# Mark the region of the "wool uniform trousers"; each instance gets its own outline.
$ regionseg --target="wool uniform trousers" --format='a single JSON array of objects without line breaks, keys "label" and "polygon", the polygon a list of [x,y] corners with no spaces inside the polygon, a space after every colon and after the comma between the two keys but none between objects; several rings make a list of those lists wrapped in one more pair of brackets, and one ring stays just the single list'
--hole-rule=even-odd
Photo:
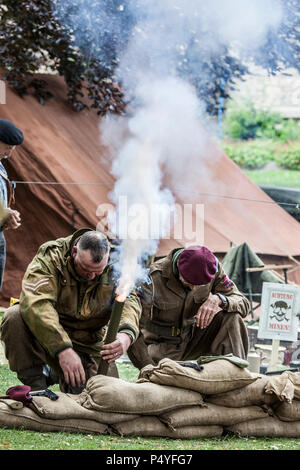
[{"label": "wool uniform trousers", "polygon": [[140,369],[149,364],[156,365],[161,359],[166,358],[180,361],[189,360],[196,360],[201,356],[211,355],[216,356],[230,354],[246,360],[248,353],[249,345],[247,329],[241,316],[237,313],[229,313],[220,311],[213,319],[209,326],[202,330],[194,324],[189,331],[183,334],[179,337],[172,338],[160,337],[158,336],[150,342],[146,342],[141,333],[137,340],[128,350],[128,355],[133,364]]},{"label": "wool uniform trousers", "polygon": [[[20,311],[19,304],[16,304],[6,310],[1,325],[1,340],[4,344],[5,354],[11,370],[17,373],[18,379],[25,385],[29,385],[32,390],[42,390],[55,383],[59,383],[62,392],[76,394],[81,393],[84,387],[73,387],[65,382],[63,373],[59,365],[58,359],[51,357],[39,343],[33,335],[23,320]],[[86,376],[86,380],[97,374],[100,357],[87,354],[76,350],[76,345],[72,345],[74,349],[80,357]],[[118,377],[118,371],[115,363],[110,363],[107,375]]]}]

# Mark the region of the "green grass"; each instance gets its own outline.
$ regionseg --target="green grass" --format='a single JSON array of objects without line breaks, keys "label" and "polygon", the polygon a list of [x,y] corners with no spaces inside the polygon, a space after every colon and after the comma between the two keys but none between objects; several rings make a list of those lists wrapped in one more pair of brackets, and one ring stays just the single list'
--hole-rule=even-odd
[{"label": "green grass", "polygon": [[[300,450],[300,439],[278,438],[258,438],[254,437],[242,438],[227,435],[222,437],[185,440],[177,440],[161,438],[122,437],[118,436],[95,435],[49,432],[38,432],[23,430],[17,430],[0,428],[0,450],[113,450],[160,450],[164,451],[177,450],[193,451],[200,450]],[[10,371],[7,365],[2,365],[0,368],[0,393],[4,394],[8,387],[19,384],[16,374]],[[130,364],[118,364],[119,373],[121,378],[128,381],[135,382],[138,376],[138,371]],[[56,385],[52,390],[59,390]]]},{"label": "green grass", "polygon": [[292,188],[296,188],[300,189],[300,171],[294,170],[288,170],[280,169],[278,170],[243,170],[246,175],[254,182],[258,185],[265,185],[287,187]]},{"label": "green grass", "polygon": [[0,450],[95,450],[160,450],[164,451],[175,450],[195,451],[200,450],[291,450],[300,450],[300,441],[295,439],[282,439],[260,438],[240,438],[228,436],[220,438],[207,438],[187,440],[169,440],[162,438],[142,438],[138,437],[126,438],[115,436],[57,433],[41,433],[22,430],[15,431],[0,429]]}]

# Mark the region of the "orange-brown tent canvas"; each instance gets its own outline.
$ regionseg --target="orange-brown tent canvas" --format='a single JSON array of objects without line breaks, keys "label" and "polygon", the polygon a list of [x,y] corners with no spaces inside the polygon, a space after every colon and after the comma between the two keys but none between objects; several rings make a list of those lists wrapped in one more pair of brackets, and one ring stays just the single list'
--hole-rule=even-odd
[{"label": "orange-brown tent canvas", "polygon": [[[16,208],[21,212],[22,226],[17,230],[6,231],[7,247],[7,261],[1,300],[1,304],[7,304],[10,298],[19,296],[22,277],[27,266],[42,242],[71,234],[73,230],[83,227],[95,228],[99,220],[97,205],[110,202],[109,193],[113,187],[114,180],[109,167],[101,158],[104,150],[99,132],[99,118],[94,111],[74,112],[67,103],[65,84],[61,78],[54,76],[46,76],[49,86],[55,96],[43,107],[31,96],[21,98],[8,88],[5,105],[0,105],[0,117],[11,120],[24,131],[24,143],[17,148],[11,161],[4,162],[11,180],[16,181]],[[253,251],[280,263],[286,262],[288,255],[300,256],[300,224],[271,200],[268,196],[246,177],[242,171],[219,149],[216,143],[211,142],[206,154],[215,156],[210,161],[210,178],[199,179],[196,193],[186,186],[184,177],[180,188],[170,185],[179,203],[204,204],[204,243],[217,254],[225,254],[229,249],[232,242],[236,246],[246,241]],[[170,249],[190,243],[185,238],[178,240],[162,240],[157,251],[158,257],[167,254]],[[294,279],[299,270],[293,273]]]}]

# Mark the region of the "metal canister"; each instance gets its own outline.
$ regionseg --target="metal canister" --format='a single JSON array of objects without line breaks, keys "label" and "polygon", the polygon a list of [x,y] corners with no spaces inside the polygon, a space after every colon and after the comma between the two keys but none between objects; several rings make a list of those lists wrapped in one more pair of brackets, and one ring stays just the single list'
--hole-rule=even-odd
[{"label": "metal canister", "polygon": [[247,359],[249,363],[249,367],[248,368],[251,372],[256,373],[260,373],[261,358],[254,348],[251,348],[248,354],[248,355]]}]

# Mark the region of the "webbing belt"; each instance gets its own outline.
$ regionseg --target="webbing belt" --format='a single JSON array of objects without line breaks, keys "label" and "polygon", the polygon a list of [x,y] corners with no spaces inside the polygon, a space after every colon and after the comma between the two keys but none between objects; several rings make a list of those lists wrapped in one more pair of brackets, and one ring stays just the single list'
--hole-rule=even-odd
[{"label": "webbing belt", "polygon": [[169,337],[177,337],[181,335],[181,333],[182,333],[190,329],[191,325],[188,325],[182,328],[179,328],[175,326],[164,326],[156,324],[152,321],[148,320],[145,325],[145,329],[151,332],[160,336]]}]

